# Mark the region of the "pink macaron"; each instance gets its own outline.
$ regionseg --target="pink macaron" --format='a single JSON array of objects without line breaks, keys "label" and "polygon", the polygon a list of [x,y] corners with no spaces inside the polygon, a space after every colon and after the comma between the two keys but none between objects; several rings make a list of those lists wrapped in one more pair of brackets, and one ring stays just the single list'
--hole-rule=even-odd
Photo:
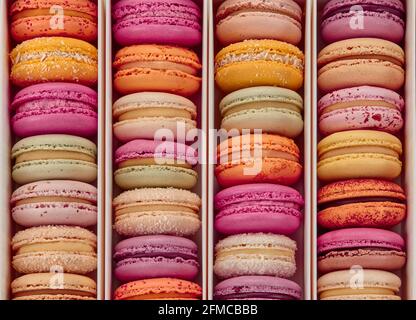
[{"label": "pink macaron", "polygon": [[162,278],[166,277],[175,278],[186,280],[192,280],[197,276],[199,268],[197,245],[192,241],[188,239],[180,237],[163,235],[155,235],[153,236],[144,236],[127,239],[120,242],[116,245],[114,250],[115,270],[115,275],[118,280],[125,282],[151,278]]},{"label": "pink macaron", "polygon": [[214,299],[217,300],[297,300],[301,299],[302,293],[301,287],[296,282],[281,278],[269,276],[242,276],[238,277],[232,278],[223,281],[216,285],[214,292]]},{"label": "pink macaron", "polygon": [[82,85],[70,83],[44,83],[30,86],[19,91],[12,102],[11,107],[15,113],[11,120],[14,133],[20,137],[26,137],[35,135],[52,134],[65,134],[89,137],[96,135],[98,123],[97,116],[97,94],[94,90]]},{"label": "pink macaron", "polygon": [[215,227],[218,232],[228,235],[259,232],[280,234],[287,235],[293,234],[299,227],[302,219],[302,209],[304,201],[300,193],[294,189],[289,187],[273,184],[246,184],[225,189],[218,193],[215,198],[215,206],[218,212],[215,218]]},{"label": "pink macaron", "polygon": [[364,228],[354,228],[350,229],[343,229],[329,232],[319,237],[317,241],[318,253],[318,268],[320,272],[325,273],[340,270],[349,269],[355,266],[359,266],[366,269],[390,270],[398,270],[404,266],[406,259],[406,255],[404,249],[405,243],[402,237],[398,234],[394,232],[382,229]]},{"label": "pink macaron", "polygon": [[323,39],[327,42],[333,42],[353,38],[379,38],[398,43],[403,39],[405,26],[405,9],[402,1],[398,0],[330,0],[325,6],[323,10],[321,27]]},{"label": "pink macaron", "polygon": [[338,90],[324,96],[318,103],[319,121],[319,127],[322,134],[327,135],[342,131],[357,130],[378,130],[393,134],[398,132],[403,128],[404,122],[402,114],[405,104],[403,98],[398,94],[391,90],[378,87],[366,86],[356,87]]},{"label": "pink macaron", "polygon": [[51,180],[49,181],[41,181],[27,184],[14,191],[11,197],[12,215],[13,219],[16,223],[25,227],[32,227],[44,225],[69,225],[85,227],[92,226],[97,223],[97,190],[94,186],[82,182],[66,180]]},{"label": "pink macaron", "polygon": [[117,43],[124,46],[147,43],[152,44],[168,44],[188,47],[199,45],[202,39],[201,26],[201,14],[199,6],[191,0],[122,0],[115,3],[113,7],[112,14],[114,22],[113,31],[115,39]]}]

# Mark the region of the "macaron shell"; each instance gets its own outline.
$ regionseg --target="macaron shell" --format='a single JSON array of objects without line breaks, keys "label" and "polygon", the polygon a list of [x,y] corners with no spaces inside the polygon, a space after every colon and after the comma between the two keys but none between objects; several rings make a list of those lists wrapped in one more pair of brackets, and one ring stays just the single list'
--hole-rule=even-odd
[{"label": "macaron shell", "polygon": [[73,202],[40,202],[36,203],[21,205],[12,208],[12,216],[14,221],[18,224],[25,227],[31,227],[45,225],[71,225],[85,227],[93,226],[97,224],[97,207],[92,205]]},{"label": "macaron shell", "polygon": [[180,236],[193,236],[198,232],[201,226],[201,221],[197,215],[182,212],[162,211],[151,211],[142,213],[139,212],[121,216],[115,218],[114,227],[118,234],[128,237],[144,235],[149,235],[162,234]]},{"label": "macaron shell", "polygon": [[317,221],[320,226],[327,229],[333,229],[357,227],[369,227],[390,228],[395,226],[404,220],[406,215],[406,205],[393,202],[359,202],[357,203],[337,206],[321,210],[318,214]]},{"label": "macaron shell", "polygon": [[[120,45],[128,45],[140,43],[146,43],[169,44],[185,47],[195,46],[201,43],[202,38],[200,21],[201,15],[199,7],[193,1],[181,0],[165,1],[157,2],[138,0],[128,0],[126,1],[120,1],[113,6],[113,16],[115,23],[113,27],[113,31],[115,39]],[[156,14],[158,12],[164,12],[164,17]],[[170,32],[165,32],[168,27]]]},{"label": "macaron shell", "polygon": [[114,300],[192,300],[201,299],[202,291],[200,286],[194,283],[188,281],[169,278],[158,278],[156,279],[149,279],[136,281],[125,284],[116,289],[114,296]]},{"label": "macaron shell", "polygon": [[255,183],[272,183],[286,185],[293,185],[300,179],[302,172],[302,166],[298,163],[293,161],[282,159],[266,158],[260,163],[255,164],[253,163],[229,164],[219,164],[215,169],[215,173],[219,184],[223,187],[229,187],[242,184]]},{"label": "macaron shell", "polygon": [[262,109],[254,109],[237,112],[223,118],[220,127],[228,131],[233,129],[237,129],[241,131],[244,129],[249,129],[251,130],[260,129],[265,133],[276,134],[291,138],[294,138],[298,136],[302,133],[304,124],[301,116],[299,113],[289,110],[270,108],[266,108]]},{"label": "macaron shell", "polygon": [[185,168],[159,165],[150,165],[146,166],[136,166],[119,169],[114,173],[115,182],[121,189],[130,189],[146,187],[171,187],[183,189],[191,189],[196,185],[198,174],[194,170]]},{"label": "macaron shell", "polygon": [[114,88],[121,94],[129,94],[142,91],[159,91],[181,95],[186,97],[195,94],[200,89],[201,83],[201,79],[192,75],[176,70],[159,70],[147,68],[135,68],[133,69],[121,70],[116,73],[114,77]]},{"label": "macaron shell", "polygon": [[[62,15],[59,15],[60,11],[56,9],[49,12],[54,13],[56,18],[52,20],[54,16],[39,13],[28,17],[18,18],[11,23],[11,34],[14,40],[19,42],[38,37],[61,36],[75,38],[87,41],[94,41],[97,37],[97,7],[95,3],[91,1],[81,0],[71,0],[70,2],[60,1],[28,1],[22,0],[13,2],[11,9],[11,15],[20,14],[28,10],[46,10],[53,9],[52,5],[59,6],[62,10]],[[71,11],[81,15],[89,15],[89,17],[85,17],[71,15]]]},{"label": "macaron shell", "polygon": [[121,121],[114,124],[113,131],[116,138],[122,142],[126,142],[137,139],[153,139],[158,136],[156,134],[163,132],[160,130],[168,130],[172,134],[174,139],[176,140],[178,135],[178,131],[184,129],[186,135],[192,130],[196,129],[196,123],[195,121],[182,118],[149,117],[148,117],[138,119]]},{"label": "macaron shell", "polygon": [[97,177],[97,165],[86,161],[74,160],[57,159],[55,160],[47,160],[27,161],[13,166],[12,177],[15,182],[19,184],[24,184],[47,179],[70,179],[90,183],[95,181]]}]

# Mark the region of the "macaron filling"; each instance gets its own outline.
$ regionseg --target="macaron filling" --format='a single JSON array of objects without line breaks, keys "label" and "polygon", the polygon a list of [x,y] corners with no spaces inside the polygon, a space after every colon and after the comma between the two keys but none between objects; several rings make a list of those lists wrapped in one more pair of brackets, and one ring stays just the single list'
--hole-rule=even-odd
[{"label": "macaron filling", "polygon": [[81,53],[77,52],[65,51],[39,51],[35,52],[26,52],[12,56],[12,60],[13,64],[17,64],[23,62],[35,61],[39,61],[44,62],[50,58],[54,58],[73,59],[79,62],[89,64],[96,64],[98,60],[94,56]]},{"label": "macaron filling", "polygon": [[[43,17],[50,19],[50,16],[54,16],[55,15],[54,11],[49,9],[50,8],[45,9],[41,8],[39,9],[26,9],[12,15],[12,20],[13,22],[20,19],[36,17],[38,18]],[[87,19],[93,22],[96,22],[96,17],[86,13],[78,11],[67,9],[65,9],[65,16],[78,18]]]},{"label": "macaron filling", "polygon": [[328,202],[319,204],[318,206],[320,210],[324,210],[329,208],[342,206],[352,204],[361,203],[365,204],[366,203],[379,203],[380,205],[393,203],[402,204],[406,204],[406,200],[400,199],[393,197],[370,196],[365,196],[367,197],[359,197],[347,199],[341,199]]}]

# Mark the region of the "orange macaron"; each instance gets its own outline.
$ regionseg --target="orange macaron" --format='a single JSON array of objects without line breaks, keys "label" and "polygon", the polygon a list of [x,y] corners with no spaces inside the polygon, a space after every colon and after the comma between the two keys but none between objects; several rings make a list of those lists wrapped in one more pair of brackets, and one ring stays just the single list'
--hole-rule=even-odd
[{"label": "orange macaron", "polygon": [[230,138],[219,144],[217,151],[217,165],[215,171],[218,183],[223,187],[229,187],[242,184],[253,183],[272,183],[286,185],[293,185],[299,180],[302,172],[302,167],[300,163],[300,153],[299,149],[292,139],[270,134],[250,134]]},{"label": "orange macaron", "polygon": [[127,283],[117,288],[114,294],[114,299],[117,300],[200,300],[202,293],[202,289],[198,284],[188,281],[170,278],[155,278],[153,279],[140,280]]},{"label": "orange macaron", "polygon": [[97,37],[97,5],[93,1],[87,0],[15,0],[10,7],[11,25],[11,35],[14,40],[20,42],[38,37],[55,36],[73,37],[74,38],[87,41],[94,41]]},{"label": "orange macaron", "polygon": [[155,45],[136,45],[123,48],[117,52],[113,66],[115,67],[114,86],[117,91],[122,94],[127,94],[146,91],[156,91],[177,94],[183,96],[190,96],[196,93],[199,89],[201,85],[201,78],[198,76],[201,66],[199,59],[196,53],[188,49],[171,46]]}]

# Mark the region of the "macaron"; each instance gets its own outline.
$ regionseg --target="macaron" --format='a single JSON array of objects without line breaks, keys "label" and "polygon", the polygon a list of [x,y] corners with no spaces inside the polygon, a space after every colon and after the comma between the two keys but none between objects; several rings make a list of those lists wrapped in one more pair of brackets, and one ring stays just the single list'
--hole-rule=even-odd
[{"label": "macaron", "polygon": [[98,121],[97,108],[97,93],[93,90],[83,85],[67,83],[52,83],[39,84],[27,87],[17,93],[10,107],[15,113],[11,121],[14,133],[20,137],[26,137],[35,135],[50,134],[67,134],[85,137],[91,137],[97,134]]},{"label": "macaron", "polygon": [[295,46],[284,42],[273,40],[248,40],[230,45],[221,50],[215,57],[215,80],[218,86],[223,92],[227,93],[245,88],[257,86],[275,86],[290,89],[295,91],[301,88],[303,84],[304,74],[304,54]]},{"label": "macaron", "polygon": [[402,114],[405,105],[404,100],[400,95],[391,90],[377,87],[365,86],[357,87],[338,90],[326,95],[318,101],[319,125],[320,132],[325,135],[343,131],[362,129],[377,130],[394,134],[399,132],[403,128],[404,122]]},{"label": "macaron", "polygon": [[405,18],[405,9],[402,1],[398,0],[387,1],[381,0],[332,0],[327,2],[323,9],[321,29],[323,39],[327,42],[333,42],[353,38],[371,37],[384,39],[398,43],[404,38]]},{"label": "macaron", "polygon": [[143,188],[123,192],[113,199],[113,203],[115,215],[114,221],[114,227],[118,234],[128,237],[144,235],[152,235],[161,234],[179,236],[192,236],[197,233],[200,228],[201,224],[199,216],[199,212],[201,205],[201,200],[198,195],[187,190],[176,189],[172,188]]},{"label": "macaron", "polygon": [[405,265],[406,259],[406,254],[404,250],[405,244],[404,240],[399,234],[387,230],[371,228],[353,228],[332,231],[319,236],[317,241],[318,263],[318,270],[322,273],[326,273],[338,270],[350,269],[355,266],[359,266],[366,269],[372,269],[392,271],[401,269]]},{"label": "macaron", "polygon": [[337,42],[327,46],[319,53],[318,60],[318,87],[324,92],[330,92],[336,90],[366,85],[380,87],[393,90],[398,90],[403,86],[405,78],[404,63],[405,65],[405,55],[403,49],[396,44],[382,39],[368,38],[356,38]]},{"label": "macaron", "polygon": [[96,155],[97,153],[95,144],[84,138],[68,135],[40,135],[22,139],[15,144],[12,149],[12,158],[15,163],[13,167],[12,176],[13,180],[19,184],[25,184],[42,180],[74,180],[84,182],[92,182],[96,180],[97,174]]},{"label": "macaron", "polygon": [[119,242],[114,249],[114,260],[116,264],[114,272],[117,279],[123,282],[152,278],[160,278],[167,277],[188,280],[193,280],[197,275],[199,270],[198,255],[198,247],[194,242],[188,239],[180,237],[164,235],[152,235],[132,238]]},{"label": "macaron", "polygon": [[227,45],[245,40],[256,39],[271,39],[283,41],[296,45],[302,40],[302,9],[295,1],[289,0],[275,0],[271,1],[255,0],[225,0],[218,8],[216,15],[216,32],[217,38],[223,45]]},{"label": "macaron", "polygon": [[173,134],[173,138],[177,141],[178,132],[184,129],[185,137],[192,130],[196,130],[196,124],[197,108],[191,100],[180,96],[161,92],[141,92],[122,97],[115,102],[113,106],[113,117],[115,121],[113,128],[114,134],[119,141],[127,142],[136,139],[154,139],[161,130],[168,130]]},{"label": "macaron", "polygon": [[200,300],[202,295],[202,289],[198,284],[184,280],[169,278],[158,278],[154,279],[139,280],[125,284],[116,289],[114,296],[114,300]]},{"label": "macaron", "polygon": [[97,6],[94,1],[84,0],[73,0],[69,1],[65,0],[17,0],[12,3],[10,8],[11,24],[10,28],[12,37],[15,41],[19,42],[38,37],[59,36],[70,37],[88,41],[95,41],[97,38]]},{"label": "macaron", "polygon": [[300,300],[302,295],[302,290],[298,284],[292,281],[286,279],[268,276],[242,276],[224,280],[216,285],[214,291],[214,299],[217,300]]},{"label": "macaron", "polygon": [[11,197],[12,215],[13,219],[16,223],[25,227],[29,227],[45,225],[71,225],[85,227],[94,226],[97,222],[97,191],[96,187],[82,182],[66,180],[49,180],[27,184],[15,190]]},{"label": "macaron", "polygon": [[115,160],[117,168],[114,174],[115,182],[119,187],[125,190],[147,187],[170,187],[182,189],[191,189],[196,185],[198,174],[193,168],[197,163],[198,159],[197,151],[191,147],[184,144],[167,141],[144,140],[138,139],[129,142],[117,149],[115,155]]},{"label": "macaron", "polygon": [[400,140],[396,137],[390,134],[383,132],[368,130],[356,130],[354,131],[347,131],[333,134],[321,140],[318,146],[318,153],[319,159],[317,172],[319,179],[326,182],[340,180],[359,178],[377,178],[391,180],[396,178],[401,174],[402,164],[400,157],[402,154],[402,145]]},{"label": "macaron", "polygon": [[317,218],[318,224],[322,227],[328,229],[333,229],[363,227],[390,228],[395,226],[404,220],[406,213],[406,196],[402,187],[395,183],[389,181],[372,179],[355,179],[341,181],[329,184],[319,190],[318,195],[319,212]]},{"label": "macaron", "polygon": [[123,0],[115,3],[112,9],[112,14],[114,22],[113,29],[114,38],[119,45],[130,45],[143,43],[170,44],[186,47],[197,46],[202,42],[201,14],[199,6],[194,2],[190,0]]},{"label": "macaron", "polygon": [[57,271],[80,274],[86,274],[97,269],[97,260],[96,253],[97,237],[91,232],[83,228],[71,226],[42,226],[30,228],[17,232],[12,239],[11,243],[14,254],[12,261],[13,268],[20,273],[32,273]]},{"label": "macaron", "polygon": [[84,41],[76,39],[61,37],[42,37],[25,41],[14,48],[10,55],[12,64],[10,79],[13,84],[20,87],[24,87],[39,83],[59,81],[57,82],[73,82],[89,86],[97,84],[98,70],[98,56],[97,49],[92,45]]},{"label": "macaron", "polygon": [[14,280],[11,284],[11,288],[13,300],[96,300],[96,285],[95,281],[85,276],[67,273],[52,273],[39,273],[24,275]]},{"label": "macaron", "polygon": [[248,135],[235,136],[220,143],[217,149],[217,164],[215,170],[218,183],[225,188],[242,184],[259,183],[270,183],[286,185],[293,185],[300,179],[302,172],[302,167],[300,163],[299,149],[292,139],[287,138],[276,135],[260,134],[252,134]]},{"label": "macaron", "polygon": [[214,272],[219,278],[224,279],[240,276],[247,276],[256,275],[271,276],[287,278],[291,277],[295,274],[296,268],[295,255],[297,248],[296,242],[285,236],[272,234],[258,233],[233,235],[219,241],[215,247],[215,257]]},{"label": "macaron", "polygon": [[215,197],[215,205],[217,212],[215,219],[215,228],[219,233],[230,235],[234,234],[263,232],[287,235],[293,234],[299,227],[302,219],[302,214],[301,212],[304,202],[303,198],[299,192],[292,188],[274,184],[260,184],[249,184],[231,187],[220,191]]},{"label": "macaron", "polygon": [[198,76],[201,66],[199,59],[196,53],[188,49],[178,47],[158,45],[136,45],[123,48],[117,52],[113,65],[115,69],[114,80],[114,87],[119,93],[124,95],[138,92],[147,91],[165,92],[185,96],[191,96],[199,91],[201,84],[201,78]]},{"label": "macaron", "polygon": [[291,90],[282,88],[266,86],[260,86],[238,90],[224,97],[219,105],[220,112],[222,117],[221,128],[229,131],[237,129],[241,132],[245,129],[249,129],[253,131],[257,129],[261,129],[263,133],[276,134],[291,138],[295,138],[301,134],[303,130],[303,121],[302,117],[303,109],[303,99],[299,94]]},{"label": "macaron", "polygon": [[396,275],[387,271],[375,270],[357,269],[355,270],[347,270],[331,272],[319,278],[317,285],[320,300],[401,300],[399,293],[401,285],[401,279]]}]

